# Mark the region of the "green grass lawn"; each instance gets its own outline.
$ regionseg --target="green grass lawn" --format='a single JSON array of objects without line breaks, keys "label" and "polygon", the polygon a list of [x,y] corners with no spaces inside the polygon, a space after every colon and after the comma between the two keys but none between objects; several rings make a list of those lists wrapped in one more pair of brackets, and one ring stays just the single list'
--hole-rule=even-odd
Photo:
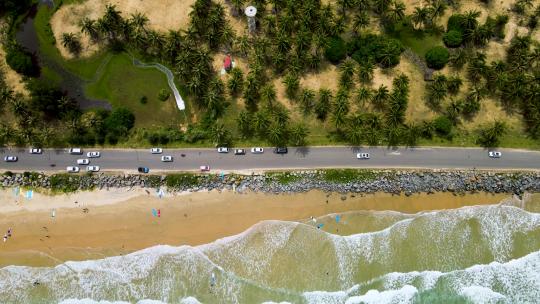
[{"label": "green grass lawn", "polygon": [[430,34],[415,30],[409,25],[405,26],[401,24],[397,24],[395,28],[389,35],[394,38],[400,40],[404,46],[409,48],[418,55],[422,58],[424,58],[425,53],[431,48],[438,45],[443,45],[442,36]]},{"label": "green grass lawn", "polygon": [[[132,65],[131,58],[126,54],[118,54],[113,56],[104,68],[100,78],[87,86],[85,94],[91,98],[104,99],[109,101],[114,107],[122,106],[126,107],[132,111],[136,118],[136,127],[163,126],[181,123],[183,116],[176,106],[172,92],[168,100],[162,102],[158,98],[158,94],[161,89],[170,90],[167,84],[166,76],[157,70],[149,68],[139,68]],[[142,96],[147,96],[147,103],[144,104],[140,102]]]}]

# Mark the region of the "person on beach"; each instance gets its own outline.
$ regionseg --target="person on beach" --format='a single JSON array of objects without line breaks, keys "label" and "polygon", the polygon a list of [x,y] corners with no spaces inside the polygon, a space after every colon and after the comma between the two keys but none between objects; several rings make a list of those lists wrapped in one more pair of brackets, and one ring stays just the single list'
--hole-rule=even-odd
[{"label": "person on beach", "polygon": [[6,236],[8,235],[4,235],[3,240],[5,242],[6,242],[8,237]]},{"label": "person on beach", "polygon": [[7,236],[10,237],[12,236],[12,230],[10,227],[7,232]]}]

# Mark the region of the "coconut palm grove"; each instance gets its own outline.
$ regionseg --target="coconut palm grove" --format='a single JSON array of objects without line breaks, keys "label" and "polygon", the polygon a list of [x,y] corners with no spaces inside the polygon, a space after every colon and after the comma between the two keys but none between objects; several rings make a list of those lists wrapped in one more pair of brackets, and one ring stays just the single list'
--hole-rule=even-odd
[{"label": "coconut palm grove", "polygon": [[[59,146],[73,144],[88,146],[144,146],[157,144],[175,146],[217,146],[256,143],[279,146],[329,145],[333,144],[407,146],[423,145],[540,147],[540,48],[538,24],[540,4],[537,0],[511,0],[505,8],[491,0],[429,0],[416,2],[395,0],[262,0],[192,1],[186,25],[180,28],[156,29],[145,12],[125,13],[120,6],[107,2],[99,17],[81,16],[72,30],[54,32],[50,22],[57,12],[85,1],[56,1],[49,3],[27,0],[4,0],[0,5],[2,53],[5,60],[0,77],[0,145]],[[164,75],[159,70],[135,66],[134,61],[161,64],[174,74],[174,83],[186,104],[186,110],[179,110]],[[249,5],[256,9],[252,28],[244,11]],[[13,86],[9,78],[18,77],[19,89]]]}]

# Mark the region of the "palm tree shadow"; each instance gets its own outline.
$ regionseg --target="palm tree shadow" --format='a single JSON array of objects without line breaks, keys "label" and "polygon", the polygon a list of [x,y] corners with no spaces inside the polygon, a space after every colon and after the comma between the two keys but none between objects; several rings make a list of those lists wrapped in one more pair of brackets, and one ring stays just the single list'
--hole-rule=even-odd
[{"label": "palm tree shadow", "polygon": [[298,154],[302,156],[302,157],[306,157],[309,153],[311,148],[303,146],[301,147],[297,147],[295,150],[294,154],[296,155]]}]

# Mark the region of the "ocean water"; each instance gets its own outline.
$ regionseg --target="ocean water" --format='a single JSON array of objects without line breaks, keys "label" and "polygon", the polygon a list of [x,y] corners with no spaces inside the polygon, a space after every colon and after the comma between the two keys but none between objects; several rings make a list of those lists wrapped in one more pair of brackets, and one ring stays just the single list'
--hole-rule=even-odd
[{"label": "ocean water", "polygon": [[53,267],[32,267],[10,266],[0,269],[0,303],[254,303],[540,303],[540,215],[535,208],[521,208],[506,204],[465,207],[457,209],[408,214],[391,211],[367,211],[332,214],[304,223],[277,221],[261,222],[241,234],[196,247],[155,246],[128,255],[88,261],[69,262]]}]

